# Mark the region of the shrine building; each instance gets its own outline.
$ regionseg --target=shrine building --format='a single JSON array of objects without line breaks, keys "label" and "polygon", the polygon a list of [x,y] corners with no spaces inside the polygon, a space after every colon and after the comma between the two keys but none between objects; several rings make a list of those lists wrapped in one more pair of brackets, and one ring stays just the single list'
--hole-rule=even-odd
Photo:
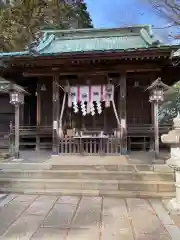
[{"label": "shrine building", "polygon": [[[150,148],[154,138],[153,131],[153,116],[152,105],[149,101],[149,92],[145,90],[157,79],[161,79],[163,83],[170,86],[179,80],[180,72],[180,66],[173,66],[171,58],[172,53],[178,50],[179,46],[164,44],[155,37],[149,25],[110,29],[44,30],[42,39],[36,45],[32,45],[28,50],[20,52],[0,53],[0,60],[1,64],[0,71],[0,85],[5,81],[16,84],[30,94],[24,95],[24,104],[20,106],[20,123],[19,130],[20,148],[52,149],[52,155],[100,155],[118,155],[125,154],[134,149],[146,151]],[[0,131],[6,131],[14,135],[14,108],[9,102],[9,95],[3,92],[0,96]],[[159,134],[168,133],[169,125],[159,125]]]}]

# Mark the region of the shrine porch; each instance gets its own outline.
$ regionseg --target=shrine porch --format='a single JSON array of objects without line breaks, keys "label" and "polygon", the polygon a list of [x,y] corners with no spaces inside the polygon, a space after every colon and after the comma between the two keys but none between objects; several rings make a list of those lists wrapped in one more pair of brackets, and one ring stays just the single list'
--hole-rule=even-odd
[{"label": "shrine porch", "polygon": [[80,165],[84,166],[89,165],[134,165],[153,166],[154,164],[163,165],[165,166],[166,161],[169,157],[170,154],[168,150],[160,150],[160,158],[155,160],[154,157],[154,153],[149,151],[132,151],[127,154],[129,155],[109,156],[98,156],[88,155],[84,156],[80,155],[66,155],[52,156],[52,151],[49,149],[43,150],[27,149],[20,151],[20,159],[17,161],[10,157],[5,159],[1,158],[1,162],[2,166],[7,163],[7,164],[11,163],[11,165],[24,164],[28,164],[32,165],[40,164],[40,168],[44,169],[44,166],[57,165]]}]

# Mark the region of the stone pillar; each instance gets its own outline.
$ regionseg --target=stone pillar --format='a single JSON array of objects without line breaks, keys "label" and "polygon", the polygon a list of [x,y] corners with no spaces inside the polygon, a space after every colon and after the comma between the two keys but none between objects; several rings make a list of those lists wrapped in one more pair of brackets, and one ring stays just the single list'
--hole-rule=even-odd
[{"label": "stone pillar", "polygon": [[53,81],[52,92],[53,110],[53,131],[52,148],[52,154],[55,155],[59,155],[59,123],[59,115],[60,111],[59,106],[60,101],[59,100],[59,91],[58,82],[59,78],[58,76],[54,76]]},{"label": "stone pillar", "polygon": [[120,75],[120,84],[119,101],[119,116],[121,127],[121,153],[123,154],[127,154],[127,127],[126,110],[126,72],[121,72]]},{"label": "stone pillar", "polygon": [[167,160],[167,164],[174,169],[176,177],[176,184],[175,182],[176,190],[176,198],[171,199],[168,204],[168,206],[167,206],[170,212],[172,211],[179,212],[180,214],[180,115],[178,112],[178,116],[173,120],[174,124],[174,129],[168,132],[170,133],[163,135],[162,135],[161,139],[163,143],[170,144],[171,148],[171,154],[170,159]]}]

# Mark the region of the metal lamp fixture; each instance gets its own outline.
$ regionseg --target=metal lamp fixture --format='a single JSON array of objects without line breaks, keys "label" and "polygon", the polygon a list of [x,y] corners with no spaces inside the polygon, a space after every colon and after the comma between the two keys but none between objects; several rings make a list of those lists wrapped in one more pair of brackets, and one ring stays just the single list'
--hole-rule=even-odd
[{"label": "metal lamp fixture", "polygon": [[150,97],[149,98],[150,102],[157,101],[158,102],[162,102],[164,99],[164,92],[163,88],[154,88],[156,89],[152,89],[150,93]]},{"label": "metal lamp fixture", "polygon": [[19,105],[25,104],[24,103],[24,94],[20,92],[12,91],[10,93],[10,103],[14,105],[20,104]]}]

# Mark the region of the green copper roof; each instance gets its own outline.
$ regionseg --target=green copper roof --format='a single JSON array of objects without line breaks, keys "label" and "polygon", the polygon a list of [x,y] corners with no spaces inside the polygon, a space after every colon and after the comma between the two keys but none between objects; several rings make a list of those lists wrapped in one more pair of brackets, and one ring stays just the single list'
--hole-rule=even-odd
[{"label": "green copper roof", "polygon": [[[33,48],[33,52],[36,55],[48,55],[70,53],[80,53],[96,51],[122,51],[143,49],[147,49],[153,47],[160,47],[160,42],[154,38],[150,26],[136,26],[134,27],[130,27],[114,29],[90,29],[68,30],[47,30],[43,31],[44,36],[37,47]],[[32,55],[32,51],[23,51],[25,52],[7,53],[0,53],[0,57],[3,56],[22,56]]]}]

